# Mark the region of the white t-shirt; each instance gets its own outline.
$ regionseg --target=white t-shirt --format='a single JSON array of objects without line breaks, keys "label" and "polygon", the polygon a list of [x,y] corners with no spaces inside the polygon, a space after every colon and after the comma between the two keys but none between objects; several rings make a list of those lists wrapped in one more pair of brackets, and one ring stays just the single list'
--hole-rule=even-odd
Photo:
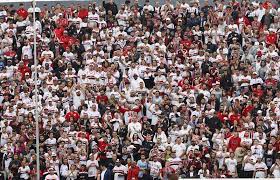
[{"label": "white t-shirt", "polygon": [[265,171],[268,169],[265,163],[263,162],[259,162],[261,163],[256,163],[254,167],[255,167],[256,174],[255,175],[256,178],[265,178]]},{"label": "white t-shirt", "polygon": [[29,174],[30,170],[29,166],[24,166],[26,167],[20,167],[18,171],[19,171],[20,175],[20,178],[24,179],[28,179],[29,178]]},{"label": "white t-shirt", "polygon": [[225,161],[225,163],[227,167],[230,172],[230,174],[235,174],[236,171],[237,161],[236,159],[227,158]]},{"label": "white t-shirt", "polygon": [[[250,156],[249,159],[250,162],[246,162],[244,165],[244,171],[254,171],[255,167],[254,168],[254,164],[251,163],[256,163],[256,158],[254,156]],[[245,159],[249,156],[245,156],[244,159]]]},{"label": "white t-shirt", "polygon": [[[200,177],[201,178],[205,178],[204,174],[209,175],[210,173],[210,172],[207,168],[207,170],[200,169],[198,172],[198,174]],[[206,172],[205,173],[205,171],[206,171]]]},{"label": "white t-shirt", "polygon": [[98,166],[98,162],[97,160],[91,161],[93,160],[88,160],[86,166],[88,169],[88,177],[97,177],[97,168],[99,165]]},{"label": "white t-shirt", "polygon": [[46,180],[59,180],[59,178],[56,174],[50,175],[50,174],[46,176],[45,179]]},{"label": "white t-shirt", "polygon": [[272,173],[274,176],[274,178],[280,178],[280,166],[276,165],[277,164],[272,165],[277,167],[274,168],[274,171]]},{"label": "white t-shirt", "polygon": [[141,131],[142,127],[140,123],[138,122],[130,122],[128,125],[128,132],[131,134],[139,133]]},{"label": "white t-shirt", "polygon": [[45,144],[50,145],[56,145],[56,141],[57,142],[55,138],[50,139],[52,138],[48,138],[45,142]]},{"label": "white t-shirt", "polygon": [[150,175],[155,178],[159,176],[159,173],[162,168],[162,167],[161,163],[157,161],[158,162],[150,161],[149,163],[150,171]]},{"label": "white t-shirt", "polygon": [[68,176],[67,175],[68,169],[69,171],[68,165],[62,164],[60,167],[60,175],[64,177]]},{"label": "white t-shirt", "polygon": [[172,148],[173,152],[175,149],[176,153],[176,157],[180,157],[186,149],[186,146],[182,143],[180,144],[175,144]]},{"label": "white t-shirt", "polygon": [[119,180],[125,180],[125,174],[127,174],[127,170],[128,171],[126,166],[122,165],[118,166],[120,167],[116,166],[113,168],[114,175],[114,179]]}]

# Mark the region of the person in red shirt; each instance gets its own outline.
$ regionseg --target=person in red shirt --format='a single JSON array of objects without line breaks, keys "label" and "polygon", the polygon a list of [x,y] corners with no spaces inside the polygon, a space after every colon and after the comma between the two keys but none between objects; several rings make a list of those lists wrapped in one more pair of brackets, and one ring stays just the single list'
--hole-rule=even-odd
[{"label": "person in red shirt", "polygon": [[273,78],[271,73],[268,73],[268,76],[266,80],[265,81],[265,85],[267,86],[271,86],[276,87],[278,81],[277,80]]},{"label": "person in red shirt", "polygon": [[217,114],[217,116],[222,123],[225,123],[225,121],[227,117],[228,116],[221,111],[220,110]]},{"label": "person in red shirt", "polygon": [[241,117],[239,113],[238,115],[238,113],[235,109],[232,114],[231,112],[229,115],[229,121],[232,126],[234,124],[234,120],[235,122],[236,120],[239,125],[240,117]]},{"label": "person in red shirt", "polygon": [[240,147],[241,139],[238,135],[238,132],[234,132],[233,135],[229,140],[228,146],[228,150],[231,150],[233,152],[235,151],[237,147]]},{"label": "person in red shirt", "polygon": [[264,92],[262,89],[261,85],[258,85],[256,89],[255,87],[253,90],[253,94],[258,97],[260,98],[260,96],[261,98]]},{"label": "person in red shirt", "polygon": [[77,137],[82,137],[82,134],[84,134],[86,139],[89,140],[90,135],[87,131],[86,133],[86,129],[85,126],[81,126],[80,132],[78,133]]},{"label": "person in red shirt", "polygon": [[21,3],[19,6],[19,8],[16,13],[24,19],[26,19],[28,15],[28,13],[26,9],[24,8],[24,4]]},{"label": "person in red shirt", "polygon": [[98,147],[101,152],[104,151],[105,151],[105,150],[109,145],[107,139],[107,138],[105,135],[104,137],[98,140]]},{"label": "person in red shirt", "polygon": [[266,44],[271,45],[272,44],[276,44],[277,42],[277,35],[274,31],[274,29],[269,29],[269,34],[266,35]]},{"label": "person in red shirt", "polygon": [[4,53],[4,57],[8,59],[15,59],[17,55],[15,51],[14,51],[12,46],[9,46],[8,49],[9,50]]},{"label": "person in red shirt", "polygon": [[63,35],[64,30],[63,26],[58,26],[57,28],[53,30],[54,33],[56,38],[60,39]]},{"label": "person in red shirt", "polygon": [[[242,115],[246,117],[248,114],[249,113],[254,109],[254,106],[250,103],[248,103],[246,107],[243,109],[242,114]],[[249,102],[249,101],[248,100],[248,102]]]},{"label": "person in red shirt", "polygon": [[78,15],[81,19],[87,18],[88,16],[88,9],[84,8],[83,8],[79,10]]},{"label": "person in red shirt", "polygon": [[136,162],[134,161],[130,163],[132,164],[131,165],[128,170],[127,176],[127,180],[138,180],[138,176],[140,169],[137,165],[136,167]]},{"label": "person in red shirt", "polygon": [[68,26],[68,19],[64,18],[62,12],[61,14],[60,12],[59,17],[56,22],[56,24],[65,28]]},{"label": "person in red shirt", "polygon": [[22,79],[20,80],[24,80],[25,78],[25,74],[27,73],[31,74],[30,68],[27,66],[25,66],[23,61],[21,61],[19,62],[18,71],[21,73],[22,77],[21,75]]},{"label": "person in red shirt", "polygon": [[62,43],[63,48],[66,49],[66,46],[67,48],[70,44],[69,45],[70,35],[69,37],[68,32],[64,30],[63,33],[63,34],[60,38],[60,40],[59,38],[61,45]]},{"label": "person in red shirt", "polygon": [[188,34],[186,33],[185,33],[181,41],[180,40],[180,44],[182,44],[184,48],[185,49],[189,49],[190,45],[191,47],[192,42],[189,38]]},{"label": "person in red shirt", "polygon": [[75,111],[73,106],[70,107],[70,112],[69,112],[65,115],[65,119],[68,121],[70,121],[70,118],[73,117],[76,122],[80,117],[79,113],[76,111]]},{"label": "person in red shirt", "polygon": [[99,104],[101,102],[99,101],[104,101],[106,105],[108,102],[108,98],[105,94],[105,91],[104,90],[100,90],[100,95],[97,96],[96,100]]}]

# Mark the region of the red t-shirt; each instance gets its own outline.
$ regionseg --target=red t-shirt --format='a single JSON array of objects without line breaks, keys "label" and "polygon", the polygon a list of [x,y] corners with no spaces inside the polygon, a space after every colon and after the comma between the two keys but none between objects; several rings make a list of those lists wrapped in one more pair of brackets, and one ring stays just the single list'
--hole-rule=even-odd
[{"label": "red t-shirt", "polygon": [[226,122],[225,121],[224,118],[228,117],[221,112],[219,112],[218,111],[217,116],[222,123]]},{"label": "red t-shirt", "polygon": [[277,80],[275,79],[267,79],[265,82],[266,85],[271,84],[273,85],[271,86],[276,86],[277,84]]},{"label": "red t-shirt", "polygon": [[241,138],[237,137],[234,137],[234,136],[230,138],[229,141],[228,146],[228,150],[231,149],[233,150],[233,153],[235,151],[237,147],[240,147]]},{"label": "red t-shirt", "polygon": [[83,133],[84,134],[87,135],[85,136],[88,141],[90,136],[88,132],[86,132],[80,131],[77,136],[77,137],[81,137]]},{"label": "red t-shirt", "polygon": [[64,29],[65,28],[62,27],[54,29],[54,31],[53,31],[55,35],[59,40],[63,34],[64,30]]},{"label": "red t-shirt", "polygon": [[77,39],[73,37],[69,37],[68,42],[69,45],[71,45],[75,44],[78,40]]},{"label": "red t-shirt", "polygon": [[88,18],[88,10],[86,9],[82,9],[78,12],[78,16],[82,19],[86,18],[87,16]]},{"label": "red t-shirt", "polygon": [[263,90],[259,89],[255,89],[257,90],[253,90],[254,95],[259,96],[257,97],[261,97],[263,94]]},{"label": "red t-shirt", "polygon": [[243,117],[244,116],[247,116],[249,112],[251,112],[254,108],[254,106],[250,105],[246,107],[245,107],[242,112]]},{"label": "red t-shirt", "polygon": [[99,139],[101,140],[98,140],[98,144],[99,150],[102,151],[100,152],[105,151],[106,147],[110,144],[106,143],[103,139]]},{"label": "red t-shirt", "polygon": [[56,23],[58,25],[59,25],[63,27],[67,27],[68,25],[68,20],[65,18],[59,18]]},{"label": "red t-shirt", "polygon": [[240,114],[233,114],[229,116],[229,120],[231,124],[233,124],[235,120],[239,123],[240,118]]},{"label": "red t-shirt", "polygon": [[187,39],[184,39],[180,41],[180,45],[181,44],[185,47],[183,48],[189,49],[192,43],[191,40]]},{"label": "red t-shirt", "polygon": [[26,19],[28,15],[27,9],[26,11],[24,8],[19,8],[16,13],[24,19]]},{"label": "red t-shirt", "polygon": [[77,121],[80,117],[79,113],[75,111],[71,111],[69,112],[65,115],[65,119],[68,121],[70,120],[70,116],[71,117],[75,118],[73,119]]},{"label": "red t-shirt", "polygon": [[108,97],[105,95],[100,95],[102,96],[97,96],[96,101],[99,103],[102,99],[105,103],[105,105],[108,101]]},{"label": "red t-shirt", "polygon": [[19,67],[18,70],[22,75],[22,79],[20,80],[24,80],[25,78],[25,73],[27,73],[31,74],[31,73],[30,69],[26,66],[21,66],[23,67]]},{"label": "red t-shirt", "polygon": [[130,180],[135,179],[133,180],[138,180],[138,176],[140,169],[138,166],[133,166],[135,167],[130,167],[127,174],[127,179]]},{"label": "red t-shirt", "polygon": [[69,45],[70,36],[64,35],[63,34],[60,38],[60,42],[61,42],[64,49],[66,49],[66,46],[67,48],[70,44]]},{"label": "red t-shirt", "polygon": [[266,37],[266,43],[269,44],[276,44],[277,42],[277,37],[276,33],[271,33],[273,34],[268,34]]}]

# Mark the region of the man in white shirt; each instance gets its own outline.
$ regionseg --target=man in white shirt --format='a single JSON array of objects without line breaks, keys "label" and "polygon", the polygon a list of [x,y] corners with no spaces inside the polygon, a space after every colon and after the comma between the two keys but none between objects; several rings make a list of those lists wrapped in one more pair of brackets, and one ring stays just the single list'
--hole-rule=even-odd
[{"label": "man in white shirt", "polygon": [[128,134],[132,135],[130,134],[136,134],[134,133],[138,134],[140,131],[141,133],[142,127],[141,123],[138,122],[136,117],[133,117],[132,122],[131,121],[128,125]]},{"label": "man in white shirt", "polygon": [[263,84],[263,80],[259,77],[258,77],[256,72],[253,72],[252,74],[252,78],[250,80],[250,84],[251,86],[257,84]]},{"label": "man in white shirt", "polygon": [[259,3],[259,7],[255,12],[255,14],[258,18],[258,20],[260,23],[263,16],[265,13],[265,8],[264,8],[262,3]]},{"label": "man in white shirt", "polygon": [[268,168],[266,164],[264,163],[266,162],[263,162],[261,157],[260,156],[257,160],[256,164],[253,166],[255,167],[254,176],[252,177],[257,178],[266,178],[267,176],[267,170]]},{"label": "man in white shirt", "polygon": [[191,150],[194,151],[195,149],[199,150],[199,147],[200,146],[196,145],[196,141],[192,140],[191,143],[191,145],[187,148],[187,152],[188,154]]},{"label": "man in white shirt", "polygon": [[230,154],[230,158],[226,158],[225,161],[225,165],[226,165],[230,175],[233,177],[236,177],[237,175],[237,161],[234,157],[234,153],[232,151]]},{"label": "man in white shirt", "polygon": [[49,168],[49,173],[45,178],[45,180],[59,180],[59,178],[55,173],[54,168]]},{"label": "man in white shirt", "polygon": [[172,150],[176,152],[176,157],[181,157],[181,155],[185,152],[186,148],[186,147],[182,142],[180,137],[177,137],[176,142],[176,143],[172,148]]},{"label": "man in white shirt", "polygon": [[149,164],[150,171],[150,175],[155,179],[159,178],[160,172],[162,168],[162,164],[159,162],[157,157],[155,155],[153,158],[153,161],[150,161]]},{"label": "man in white shirt", "polygon": [[127,174],[128,170],[126,166],[122,165],[119,159],[117,159],[116,162],[116,164],[114,168],[113,167],[114,179],[117,180],[125,180],[125,175]]},{"label": "man in white shirt", "polygon": [[138,76],[139,75],[135,73],[133,76],[134,77],[130,79],[130,83],[131,89],[134,89],[135,90],[139,88],[140,86],[140,82],[144,83],[143,79],[142,79]]},{"label": "man in white shirt", "polygon": [[97,176],[97,169],[99,165],[97,159],[96,161],[95,157],[93,152],[90,156],[90,158],[87,162],[86,166],[88,169],[88,177],[91,178],[96,178]]}]

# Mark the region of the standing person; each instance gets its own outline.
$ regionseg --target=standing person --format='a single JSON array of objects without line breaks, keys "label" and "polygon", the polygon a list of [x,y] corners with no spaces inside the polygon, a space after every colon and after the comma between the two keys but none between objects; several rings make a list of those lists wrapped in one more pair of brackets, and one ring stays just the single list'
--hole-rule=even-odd
[{"label": "standing person", "polygon": [[137,165],[139,168],[140,169],[138,177],[141,178],[143,178],[144,173],[145,173],[148,168],[148,164],[146,159],[145,154],[141,154],[140,158],[142,159],[138,160]]},{"label": "standing person", "polygon": [[256,160],[255,156],[252,155],[252,151],[251,150],[247,150],[247,154],[244,158],[242,164],[244,173],[243,176],[245,178],[253,178],[253,175],[255,167],[254,166],[256,162]]},{"label": "standing person", "polygon": [[27,162],[23,161],[22,160],[22,165],[20,166],[18,171],[19,171],[20,176],[20,180],[25,180],[29,179],[30,168],[27,164]]},{"label": "standing person", "polygon": [[278,158],[277,157],[276,161],[272,166],[270,170],[270,172],[273,176],[275,178],[280,178],[280,159]]},{"label": "standing person", "polygon": [[72,164],[70,167],[70,169],[69,169],[66,177],[68,177],[65,179],[70,180],[76,180],[78,176],[78,172],[76,164]]},{"label": "standing person", "polygon": [[113,167],[114,179],[119,180],[124,180],[126,179],[127,171],[127,167],[121,164],[120,160],[118,159],[116,160],[116,164],[114,168]]},{"label": "standing person", "polygon": [[267,165],[263,162],[261,157],[258,157],[257,160],[256,164],[254,165],[254,169],[255,168],[253,177],[256,178],[266,178],[267,176],[267,169],[268,171]]},{"label": "standing person", "polygon": [[202,164],[202,170],[201,168],[198,172],[198,176],[201,178],[208,178],[210,176],[210,172],[207,168],[207,164],[205,163]]},{"label": "standing person", "polygon": [[100,180],[112,180],[114,179],[113,174],[111,170],[107,168],[107,166],[104,161],[100,166],[101,167]]},{"label": "standing person", "polygon": [[68,159],[66,158],[64,158],[62,163],[60,167],[60,179],[62,180],[66,180],[66,178],[69,168]]},{"label": "standing person", "polygon": [[45,180],[59,180],[59,178],[55,173],[54,168],[49,168],[49,173],[45,178]]},{"label": "standing person", "polygon": [[160,176],[160,172],[162,168],[162,164],[160,163],[158,158],[156,157],[158,156],[154,156],[153,159],[154,160],[149,162],[150,173],[153,178],[154,179],[158,179]]},{"label": "standing person", "polygon": [[140,179],[138,177],[140,170],[141,169],[137,166],[135,161],[133,161],[132,160],[131,165],[128,170],[127,177],[128,180],[136,180]]},{"label": "standing person", "polygon": [[230,157],[225,159],[225,165],[226,165],[230,175],[232,176],[230,177],[237,177],[237,161],[234,156],[234,154],[232,151],[230,154]]},{"label": "standing person", "polygon": [[86,166],[88,170],[88,179],[91,180],[95,180],[97,177],[97,169],[99,166],[98,162],[95,158],[95,154],[93,153],[91,154],[90,155],[90,159],[87,161]]}]

